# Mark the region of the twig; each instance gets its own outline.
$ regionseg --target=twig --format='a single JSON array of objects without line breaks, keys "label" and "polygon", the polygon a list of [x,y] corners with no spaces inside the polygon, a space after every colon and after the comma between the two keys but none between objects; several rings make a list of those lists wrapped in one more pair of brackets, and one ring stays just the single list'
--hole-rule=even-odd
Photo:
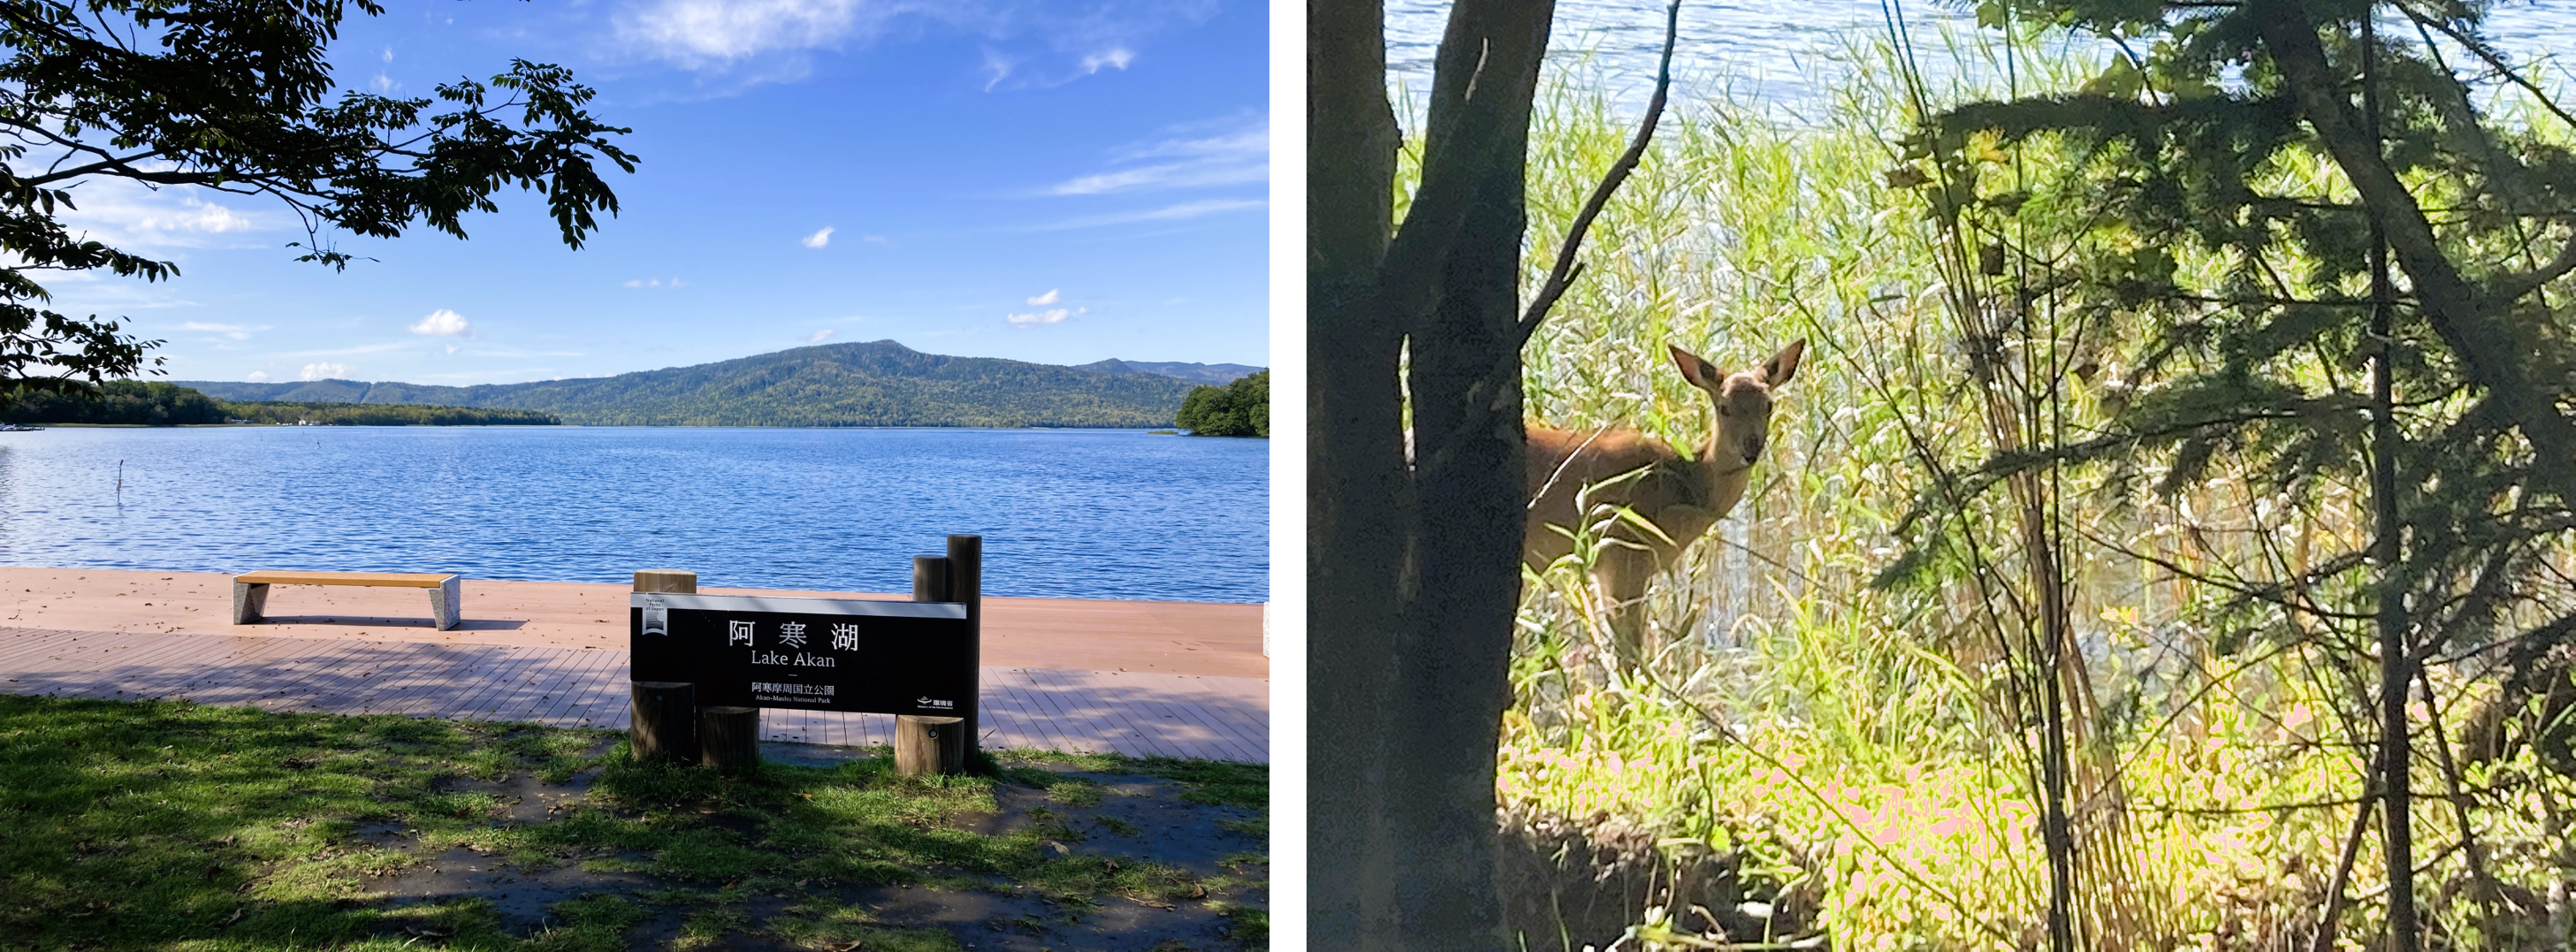
[{"label": "twig", "polygon": [[1588,229],[1614,193],[1638,165],[1650,143],[1667,100],[1670,83],[1670,65],[1677,41],[1678,15],[1682,0],[1672,0],[1667,10],[1667,34],[1660,61],[1657,82],[1645,114],[1627,150],[1614,163],[1575,218],[1548,277],[1519,322],[1520,338],[1526,343],[1583,267],[1576,258]]}]

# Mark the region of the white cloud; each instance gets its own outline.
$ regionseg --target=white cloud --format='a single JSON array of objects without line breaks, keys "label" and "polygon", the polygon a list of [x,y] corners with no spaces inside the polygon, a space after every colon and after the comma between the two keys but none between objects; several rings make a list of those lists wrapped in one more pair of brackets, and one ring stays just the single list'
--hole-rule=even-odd
[{"label": "white cloud", "polygon": [[254,383],[262,383],[270,381],[269,375],[263,371],[254,371],[247,376],[246,381]]},{"label": "white cloud", "polygon": [[352,372],[348,364],[326,363],[305,364],[300,373],[299,379],[305,381],[316,381],[330,379],[350,379]]},{"label": "white cloud", "polygon": [[[90,178],[79,182],[71,188],[73,207],[61,211],[59,217],[72,232],[115,246],[154,247],[217,247],[243,244],[240,234],[282,227],[273,215],[245,213],[204,198],[212,193],[193,188],[171,187],[157,190],[124,178]],[[145,167],[147,171],[165,170],[165,165]]]},{"label": "white cloud", "polygon": [[430,336],[469,337],[473,332],[469,322],[452,310],[442,308],[431,313],[419,322],[408,327],[411,333]]},{"label": "white cloud", "polygon": [[449,344],[444,347],[445,354],[450,355],[457,353],[459,349],[459,345],[453,344]]},{"label": "white cloud", "polygon": [[1054,86],[1111,68],[1128,69],[1145,45],[1172,31],[1208,20],[1219,8],[1213,0],[1142,0],[1098,5],[934,2],[930,0],[627,0],[624,10],[613,15],[615,44],[629,57],[664,61],[685,69],[750,83],[796,81],[812,74],[810,52],[862,46],[890,33],[946,32],[982,41],[985,88]]},{"label": "white cloud", "polygon": [[904,3],[865,3],[860,0],[659,0],[619,16],[616,28],[619,38],[636,51],[693,69],[721,66],[766,53],[836,47],[850,38],[871,34],[887,20],[918,8]]},{"label": "white cloud", "polygon": [[887,237],[880,235],[865,235],[861,240],[865,242],[891,247],[893,243]]},{"label": "white cloud", "polygon": [[624,282],[622,286],[629,288],[670,288],[674,289],[686,286],[681,279],[675,277],[666,281],[661,279],[635,279]]},{"label": "white cloud", "polygon": [[183,322],[183,328],[187,330],[222,334],[234,340],[245,340],[254,332],[269,329],[268,325],[251,326],[232,324],[197,322]]},{"label": "white cloud", "polygon": [[1082,217],[1047,225],[1035,226],[1030,230],[1059,230],[1151,221],[1177,221],[1234,211],[1261,208],[1267,205],[1265,200],[1247,199],[1243,200],[1207,200],[1183,203],[1155,209]]},{"label": "white cloud", "polygon": [[1087,312],[1087,308],[1066,309],[1062,308],[1055,308],[1026,314],[1006,314],[1006,320],[1015,327],[1025,329],[1043,325],[1059,323],[1071,317]]},{"label": "white cloud", "polygon": [[993,49],[988,48],[983,51],[984,60],[983,67],[989,78],[983,88],[984,92],[990,92],[1011,75],[1016,64],[1014,60]]},{"label": "white cloud", "polygon": [[1118,192],[1190,188],[1263,182],[1268,180],[1269,130],[1266,115],[1222,119],[1172,128],[1170,137],[1126,146],[1111,152],[1111,163],[1149,163],[1077,177],[1050,187],[1049,194],[1082,195]]},{"label": "white cloud", "polygon": [[808,344],[818,344],[833,336],[837,330],[828,328],[819,330],[805,336],[802,340]]},{"label": "white cloud", "polygon": [[343,348],[290,352],[280,355],[294,357],[317,356],[342,356],[354,354],[373,353],[397,350],[410,346],[400,341]]},{"label": "white cloud", "polygon": [[1056,304],[1060,299],[1060,289],[1052,289],[1044,294],[1026,299],[1027,304],[1035,306],[1044,306]]},{"label": "white cloud", "polygon": [[826,247],[835,228],[827,226],[802,239],[801,243],[804,247],[818,249]]},{"label": "white cloud", "polygon": [[1097,73],[1104,66],[1124,71],[1135,58],[1135,53],[1122,47],[1112,47],[1106,50],[1094,53],[1084,57],[1080,63],[1085,74]]}]

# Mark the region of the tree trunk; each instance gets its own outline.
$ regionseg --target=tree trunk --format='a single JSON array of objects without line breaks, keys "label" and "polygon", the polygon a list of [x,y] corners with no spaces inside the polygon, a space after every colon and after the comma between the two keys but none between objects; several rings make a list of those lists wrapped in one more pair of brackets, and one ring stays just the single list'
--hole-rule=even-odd
[{"label": "tree trunk", "polygon": [[1382,4],[1376,0],[1309,0],[1307,16],[1309,372],[1308,630],[1310,755],[1308,779],[1310,944],[1317,949],[1394,948],[1393,870],[1382,788],[1388,705],[1396,675],[1397,589],[1411,506],[1403,453],[1398,372],[1402,327],[1375,307],[1378,271],[1391,235],[1393,180],[1399,135],[1386,95]]},{"label": "tree trunk", "polygon": [[1399,896],[1409,948],[1510,949],[1494,881],[1495,763],[1502,713],[1510,701],[1508,673],[1525,513],[1519,311],[1520,256],[1525,234],[1525,156],[1530,107],[1552,12],[1550,4],[1460,0],[1439,54],[1426,147],[1426,196],[1434,173],[1457,176],[1468,203],[1437,274],[1388,274],[1388,281],[1437,281],[1436,306],[1409,339],[1418,522],[1406,593],[1411,595],[1397,720],[1407,726],[1388,779],[1397,848]]},{"label": "tree trunk", "polygon": [[[1384,92],[1383,11],[1374,3],[1309,3],[1310,319],[1310,731],[1336,745],[1317,749],[1310,778],[1312,943],[1319,948],[1505,949],[1493,872],[1494,770],[1518,588],[1523,499],[1518,280],[1525,221],[1524,170],[1530,105],[1552,15],[1552,3],[1464,0],[1453,7],[1436,68],[1422,180],[1401,231],[1388,240],[1394,131]],[[1406,466],[1396,371],[1408,341],[1417,464]]]}]

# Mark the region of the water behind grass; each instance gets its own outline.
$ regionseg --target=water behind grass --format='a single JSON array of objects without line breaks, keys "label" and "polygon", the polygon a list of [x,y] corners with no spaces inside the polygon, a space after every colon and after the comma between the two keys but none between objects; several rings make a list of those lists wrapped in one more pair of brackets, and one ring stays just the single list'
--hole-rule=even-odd
[{"label": "water behind grass", "polygon": [[482,579],[623,582],[638,568],[694,569],[704,585],[835,591],[909,592],[912,555],[943,553],[946,533],[984,535],[986,592],[991,595],[1238,602],[1267,600],[1267,441],[1160,436],[1129,430],[808,429],[513,427],[232,427],[220,428],[62,428],[0,435],[0,564],[228,572],[268,568],[363,571],[451,571]]}]

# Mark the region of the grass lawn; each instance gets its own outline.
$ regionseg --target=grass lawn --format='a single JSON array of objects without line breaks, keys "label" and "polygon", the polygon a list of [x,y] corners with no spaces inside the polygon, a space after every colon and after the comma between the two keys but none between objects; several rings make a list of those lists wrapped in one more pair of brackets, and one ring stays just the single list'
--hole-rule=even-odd
[{"label": "grass lawn", "polygon": [[995,754],[992,776],[902,778],[883,750],[769,748],[783,755],[746,778],[630,761],[619,733],[512,724],[280,713],[177,702],[120,702],[0,696],[0,949],[512,949],[1149,950],[1266,948],[1267,772],[1265,765],[1017,752]]}]

